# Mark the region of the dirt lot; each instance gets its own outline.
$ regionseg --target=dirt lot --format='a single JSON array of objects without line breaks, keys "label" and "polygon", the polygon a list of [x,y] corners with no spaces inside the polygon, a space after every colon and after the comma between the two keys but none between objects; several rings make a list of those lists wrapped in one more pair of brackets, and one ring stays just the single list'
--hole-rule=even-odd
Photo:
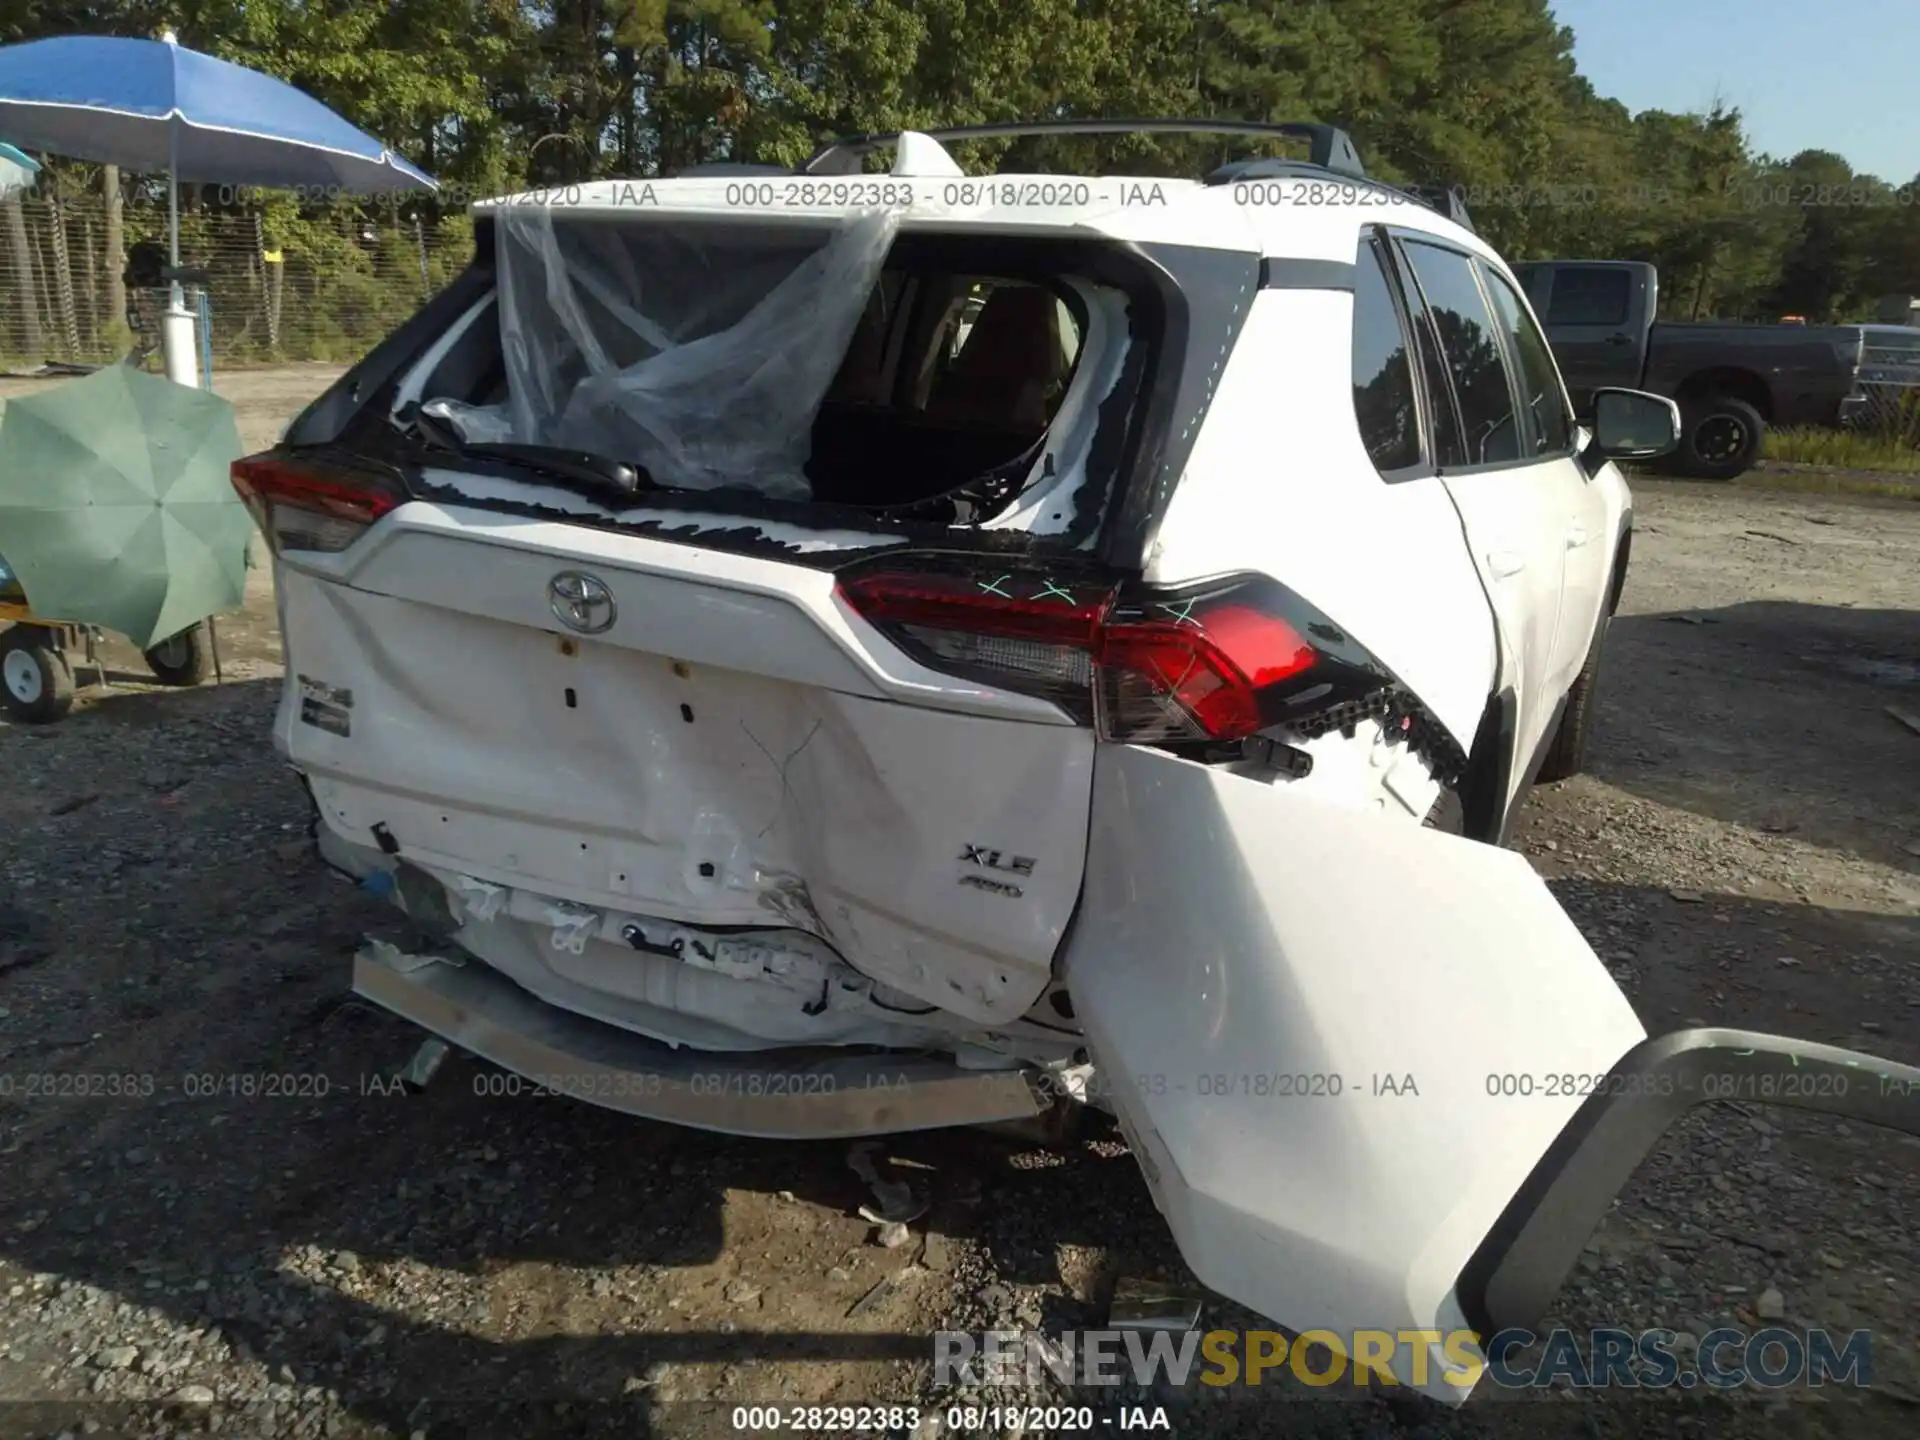
[{"label": "dirt lot", "polygon": [[[418,1036],[345,996],[348,952],[392,916],[310,859],[302,797],[266,741],[280,663],[265,588],[221,628],[226,684],[183,693],[143,687],[132,653],[108,655],[110,686],[57,727],[0,734],[0,1435],[220,1428],[245,1435],[561,1434],[593,1427],[677,1437],[729,1434],[737,1402],[926,1400],[927,1331],[945,1326],[1098,1324],[1116,1274],[1182,1276],[1176,1254],[1125,1149],[1105,1139],[1059,1154],[976,1135],[929,1135],[888,1144],[884,1154],[932,1205],[903,1247],[880,1247],[845,1146],[739,1142],[643,1124],[566,1101],[479,1095],[487,1071],[456,1058],[423,1096],[387,1093]],[[1776,1029],[1920,1061],[1920,740],[1884,710],[1920,711],[1920,504],[1641,481],[1633,573],[1610,642],[1593,774],[1535,794],[1517,838],[1656,1030],[1707,1022]],[[1700,1434],[1910,1436],[1920,1427],[1920,1143],[1733,1104],[1680,1126],[1634,1179],[1560,1298],[1556,1318],[1570,1325],[1668,1326],[1697,1338],[1721,1322],[1872,1330],[1873,1393],[1476,1403],[1462,1414],[1281,1386],[1175,1408],[1176,1434],[1347,1436]],[[330,372],[316,367],[225,380],[251,442],[264,443]]]}]

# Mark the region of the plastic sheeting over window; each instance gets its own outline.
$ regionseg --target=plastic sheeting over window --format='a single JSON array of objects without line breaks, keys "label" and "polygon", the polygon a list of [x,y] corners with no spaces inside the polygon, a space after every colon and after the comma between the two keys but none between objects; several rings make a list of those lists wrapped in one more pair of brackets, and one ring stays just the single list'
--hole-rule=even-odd
[{"label": "plastic sheeting over window", "polygon": [[740,485],[777,498],[808,498],[807,463],[816,412],[838,370],[900,224],[899,211],[871,210],[830,228],[578,213],[509,204],[495,211],[499,314],[508,396],[504,406],[476,407],[438,400],[429,408],[450,418],[469,441],[505,440],[576,448],[642,466],[662,485],[703,491]]}]

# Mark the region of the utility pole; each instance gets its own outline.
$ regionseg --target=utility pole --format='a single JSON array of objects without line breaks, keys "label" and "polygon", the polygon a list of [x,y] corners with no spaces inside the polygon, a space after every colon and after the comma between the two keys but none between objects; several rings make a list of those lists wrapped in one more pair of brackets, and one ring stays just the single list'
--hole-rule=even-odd
[{"label": "utility pole", "polygon": [[103,193],[105,209],[105,248],[104,265],[107,277],[108,325],[116,327],[126,324],[128,306],[124,277],[125,263],[123,203],[119,167],[107,164],[103,169]]}]

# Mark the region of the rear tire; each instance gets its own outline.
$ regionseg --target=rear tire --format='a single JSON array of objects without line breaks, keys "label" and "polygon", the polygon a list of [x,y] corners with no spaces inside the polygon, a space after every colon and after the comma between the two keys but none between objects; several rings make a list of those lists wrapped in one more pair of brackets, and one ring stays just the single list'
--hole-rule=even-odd
[{"label": "rear tire", "polygon": [[45,643],[37,631],[17,627],[0,636],[0,701],[10,716],[21,723],[46,724],[58,721],[70,711],[76,691],[73,671],[64,653]]},{"label": "rear tire", "polygon": [[187,687],[201,684],[209,675],[211,648],[206,624],[201,622],[159,642],[142,653],[147,665],[159,683],[171,686]]},{"label": "rear tire", "polygon": [[1583,771],[1593,723],[1594,704],[1604,640],[1611,616],[1603,615],[1582,668],[1569,688],[1565,705],[1554,740],[1542,763],[1536,778],[1539,782],[1550,783],[1567,779]]},{"label": "rear tire", "polygon": [[1745,400],[1724,396],[1707,396],[1682,403],[1683,428],[1678,467],[1683,475],[1710,480],[1731,480],[1746,472],[1758,461],[1765,436],[1765,421],[1757,409]]}]

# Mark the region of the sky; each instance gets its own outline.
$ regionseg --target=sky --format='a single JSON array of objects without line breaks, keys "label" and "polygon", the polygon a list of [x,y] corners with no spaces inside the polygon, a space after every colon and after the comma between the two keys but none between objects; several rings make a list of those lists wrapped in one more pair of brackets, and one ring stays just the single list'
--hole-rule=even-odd
[{"label": "sky", "polygon": [[1558,21],[1574,30],[1576,64],[1600,94],[1620,101],[1630,109],[1703,110],[1717,98],[1741,110],[1752,147],[1784,159],[1806,148],[1836,151],[1854,167],[1900,185],[1920,174],[1920,0],[1550,0]]}]

